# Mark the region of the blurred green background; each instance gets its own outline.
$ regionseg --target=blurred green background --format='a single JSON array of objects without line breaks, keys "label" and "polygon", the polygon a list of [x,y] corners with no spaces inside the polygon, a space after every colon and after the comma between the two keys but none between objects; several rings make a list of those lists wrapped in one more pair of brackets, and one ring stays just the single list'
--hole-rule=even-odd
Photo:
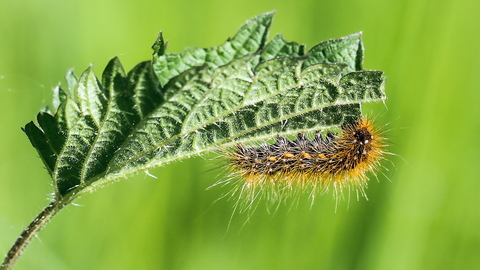
[{"label": "blurred green background", "polygon": [[214,167],[208,159],[197,157],[150,171],[158,180],[142,174],[116,183],[81,198],[58,214],[30,245],[18,262],[16,269],[471,269],[480,267],[480,179],[479,175],[480,131],[480,1],[377,0],[363,1],[118,1],[70,1],[0,0],[0,215],[0,253],[5,254],[21,231],[47,204],[51,192],[50,179],[40,159],[20,128],[35,117],[38,110],[51,101],[51,89],[62,81],[66,71],[73,67],[78,75],[92,63],[99,78],[109,58],[118,55],[127,71],[140,62],[151,58],[151,47],[161,29],[169,42],[169,52],[179,52],[191,46],[208,47],[221,44],[249,18],[270,10],[277,10],[270,37],[280,32],[289,40],[312,46],[321,41],[363,31],[366,50],[364,68],[385,71],[388,78],[386,104],[367,104],[363,112],[375,116],[380,126],[389,123],[390,151],[398,155],[389,157],[396,166],[386,165],[390,170],[384,172],[392,181],[380,176],[378,182],[373,178],[367,192],[369,200],[342,202],[335,214],[335,202],[331,193],[318,197],[312,208],[306,195],[297,206],[290,207],[291,201],[271,215],[262,204],[246,223],[249,215],[237,214],[231,219],[234,201],[217,200],[227,189],[219,187],[204,190],[218,180],[219,170],[208,171]]}]

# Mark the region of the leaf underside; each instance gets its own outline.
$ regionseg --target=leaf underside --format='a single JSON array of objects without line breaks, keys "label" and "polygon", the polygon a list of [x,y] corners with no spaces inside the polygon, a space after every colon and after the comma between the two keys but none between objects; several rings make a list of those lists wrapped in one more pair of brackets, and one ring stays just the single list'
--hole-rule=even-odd
[{"label": "leaf underside", "polygon": [[279,134],[288,135],[311,131],[338,128],[346,121],[352,121],[361,115],[361,103],[386,99],[384,91],[385,78],[380,71],[362,71],[363,49],[360,33],[318,44],[307,52],[304,45],[286,41],[281,35],[275,36],[270,42],[266,42],[274,13],[267,13],[249,20],[234,37],[219,46],[206,49],[194,48],[178,54],[167,53],[162,32],[153,46],[153,60],[140,63],[126,74],[118,58],[113,58],[106,67],[99,82],[90,66],[79,78],[71,70],[66,74],[67,88],[54,88],[53,111],[43,110],[37,116],[37,124],[29,122],[24,129],[32,144],[37,150],[53,180],[56,199],[78,195],[121,178],[186,157],[229,146],[237,142],[252,142],[268,140]]}]

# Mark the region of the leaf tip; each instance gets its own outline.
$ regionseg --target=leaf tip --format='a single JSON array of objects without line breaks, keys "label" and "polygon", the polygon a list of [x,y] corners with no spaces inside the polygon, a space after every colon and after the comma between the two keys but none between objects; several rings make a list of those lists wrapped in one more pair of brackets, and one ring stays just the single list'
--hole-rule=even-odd
[{"label": "leaf tip", "polygon": [[261,15],[268,16],[274,16],[276,14],[277,10],[274,10],[267,12]]},{"label": "leaf tip", "polygon": [[274,16],[276,13],[277,15],[277,10],[275,9],[267,12],[265,12],[265,15]]},{"label": "leaf tip", "polygon": [[53,95],[52,104],[55,112],[56,111],[57,111],[61,103],[66,99],[67,95],[61,88],[59,83],[53,90]]},{"label": "leaf tip", "polygon": [[91,63],[87,66],[89,67],[82,73],[81,77],[82,77],[91,73],[92,71],[93,73],[93,63]]},{"label": "leaf tip", "polygon": [[116,65],[121,65],[121,62],[118,55],[117,55],[113,57],[112,57],[109,62],[110,63],[112,63]]},{"label": "leaf tip", "polygon": [[154,44],[153,43],[152,49],[154,50],[153,55],[159,57],[157,56],[161,56],[165,54],[166,46],[163,36],[163,31],[160,31],[158,36]]},{"label": "leaf tip", "polygon": [[125,75],[124,69],[118,56],[114,56],[116,57],[111,58],[104,70],[103,75],[104,75],[108,72],[110,72],[114,70],[116,70],[122,74]]}]

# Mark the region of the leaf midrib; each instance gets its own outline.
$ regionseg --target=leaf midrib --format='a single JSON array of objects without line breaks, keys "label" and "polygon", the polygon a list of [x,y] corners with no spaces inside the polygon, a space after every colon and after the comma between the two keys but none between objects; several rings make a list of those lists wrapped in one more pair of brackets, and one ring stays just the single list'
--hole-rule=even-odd
[{"label": "leaf midrib", "polygon": [[[127,137],[112,157],[104,172],[96,176],[89,179],[90,184],[88,186],[107,175],[111,171],[115,171],[131,162],[133,160],[135,160],[150,153],[155,150],[166,146],[171,142],[196,130],[209,124],[214,123],[229,114],[249,105],[242,103],[230,111],[226,111],[222,114],[201,125],[198,125],[171,137],[158,144],[154,147],[142,152],[138,155],[135,155],[127,160],[113,167],[111,165],[113,161],[117,158],[119,152],[134,134],[139,131],[139,128],[142,127],[144,122],[154,113],[160,108],[175,97],[184,91],[177,91],[154,110],[153,110],[145,117],[140,120]],[[281,117],[272,122],[267,122],[261,126],[257,126],[253,129],[258,129],[272,124],[281,121],[288,119],[295,116],[307,113],[313,110],[317,110],[334,105],[341,105],[341,103],[336,104],[332,103],[314,109],[303,111],[299,113],[292,114],[287,117]],[[277,95],[298,87],[306,86],[302,79],[302,77],[297,75],[300,78],[298,83],[290,87],[266,96],[263,98],[255,101],[255,103],[261,102],[271,98]],[[280,69],[290,66],[295,66],[299,64],[300,61],[285,66],[281,66],[277,69],[273,70],[264,76],[265,77]],[[231,140],[250,132],[252,132],[252,128],[246,131],[240,133],[236,136],[228,138]],[[82,166],[82,175],[81,180],[82,186],[75,189],[86,187],[84,182],[83,172],[86,166]],[[308,82],[307,85],[323,79],[324,75]],[[132,169],[132,173],[139,171],[139,167]],[[178,156],[171,160],[181,159],[184,155]],[[207,151],[207,148],[197,151],[200,153]],[[108,114],[110,114],[111,108],[109,101]],[[96,142],[99,136],[100,132],[99,132],[95,139],[94,143]],[[359,101],[355,102],[349,102],[344,104],[349,104],[358,103]],[[88,157],[90,157],[93,147],[91,147]],[[210,93],[214,90],[212,89],[207,92]],[[105,116],[103,123],[107,118]],[[198,152],[193,152],[189,155],[196,153]],[[252,83],[249,88],[254,84]],[[257,79],[254,76],[253,79]],[[221,144],[224,141],[220,141]],[[195,107],[199,104],[198,102]]]},{"label": "leaf midrib", "polygon": [[[96,178],[99,179],[105,178],[105,181],[98,182],[97,180],[93,181],[90,186],[103,185],[110,180],[113,180],[122,177],[127,177],[135,174],[141,171],[159,166],[161,164],[167,164],[171,162],[179,160],[188,156],[197,155],[207,152],[209,150],[206,148],[205,148],[179,155],[178,154],[171,158],[164,159],[162,163],[158,163],[154,164],[149,163],[144,166],[139,166],[134,169],[127,170],[122,172],[121,175],[111,175],[111,176],[103,174],[97,176]],[[227,147],[234,144],[234,139],[246,134],[252,131],[258,129],[256,128],[245,132],[240,133],[234,137],[230,137],[216,142],[217,145],[221,145]],[[245,140],[244,143],[248,143],[263,140],[271,139],[271,135],[265,135],[263,136],[259,136],[254,139]],[[319,110],[330,106],[323,106],[300,113],[292,114],[292,116],[298,116],[312,111]],[[296,133],[300,130],[290,130],[290,131],[277,134],[284,136],[291,135]],[[320,129],[324,130],[338,128],[341,126],[337,125],[332,125],[330,126],[325,126]],[[305,132],[309,132],[318,130],[318,128],[311,128],[309,129],[302,129],[301,131]],[[333,105],[345,105],[359,103],[357,102],[347,102],[343,103],[338,103]],[[117,170],[119,168],[124,166],[126,164],[121,164],[111,169]],[[91,189],[84,189],[76,195],[80,195],[88,191]],[[378,101],[385,100],[385,98],[381,98],[377,99],[373,99],[370,101]],[[282,119],[279,119],[279,122],[284,120],[288,120],[290,117]],[[276,123],[272,122],[263,126],[267,126]],[[229,144],[228,141],[232,141]]]},{"label": "leaf midrib", "polygon": [[[301,115],[308,113],[312,111],[320,110],[328,107],[340,105],[346,105],[359,103],[363,102],[360,100],[348,102],[336,102],[337,100],[335,102],[327,104],[326,105],[308,109],[301,112],[293,113],[287,116],[281,117],[274,121],[270,121],[266,122],[262,125],[256,126],[250,129],[248,129],[233,136],[230,136],[226,139],[215,142],[215,144],[220,145],[228,146],[229,144],[225,141],[232,141],[232,145],[235,139],[251,132],[276,123]],[[136,155],[135,158],[132,158],[127,161],[121,163],[114,167],[110,168],[112,172],[128,164],[130,160],[140,158],[150,152],[160,148],[165,147],[169,143],[177,139],[194,131],[190,131],[190,132],[173,136],[155,147],[144,152],[140,155]],[[182,155],[176,154],[170,161],[181,159],[186,156],[189,155],[199,154],[207,151],[209,148],[203,148],[203,149],[196,151],[185,153]],[[246,140],[246,142],[256,141],[260,140],[264,137],[272,137],[270,136],[257,137],[253,140]],[[142,169],[137,168],[133,169],[131,173],[126,173],[126,175],[130,175]],[[293,134],[297,130],[293,130],[281,134],[289,135]],[[384,100],[382,97],[377,99],[368,99],[371,101],[377,101]],[[148,166],[144,168],[150,168],[155,166]],[[310,129],[306,129],[305,132],[311,131]],[[339,127],[335,125],[331,127]],[[169,159],[165,159],[167,162]],[[157,162],[156,166],[159,165]],[[327,127],[322,129],[329,128]]]},{"label": "leaf midrib", "polygon": [[[182,136],[186,135],[207,125],[215,122],[225,116],[240,109],[249,105],[242,102],[241,104],[229,111],[214,118],[211,119],[214,121],[210,121],[203,124],[192,127],[189,131],[180,132],[179,134],[172,136],[164,141],[159,145],[152,149],[147,150],[142,152],[141,155],[135,155],[124,162],[120,164],[128,164],[132,160],[137,159],[142,156],[166,145],[170,142],[175,140]],[[277,92],[273,94],[266,96],[262,99],[255,100],[257,102],[261,102],[270,98],[274,96],[290,90],[303,85],[303,83],[300,77],[299,83],[289,88],[285,88],[285,90]],[[149,117],[140,120],[138,125],[134,128],[127,138],[133,136],[136,131],[138,131],[138,127]],[[183,91],[178,91],[169,98],[169,99],[156,108],[157,109],[161,107],[171,99]],[[118,151],[112,158],[107,167],[107,171],[110,171],[111,166],[110,166],[117,156]],[[308,84],[321,80],[323,76],[309,82]],[[122,145],[119,149],[122,149],[128,139],[126,139]],[[268,76],[278,69],[276,69],[271,72],[267,73]],[[287,65],[279,68],[279,69],[284,68],[291,65]],[[157,110],[153,110],[148,116],[149,116]],[[294,63],[298,65],[298,62]]]}]

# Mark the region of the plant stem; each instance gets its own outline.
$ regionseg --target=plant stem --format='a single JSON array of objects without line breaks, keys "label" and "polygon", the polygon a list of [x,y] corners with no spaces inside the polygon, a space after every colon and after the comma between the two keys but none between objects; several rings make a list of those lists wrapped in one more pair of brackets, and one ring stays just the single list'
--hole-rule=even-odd
[{"label": "plant stem", "polygon": [[35,235],[50,221],[52,217],[62,209],[62,208],[69,203],[56,200],[48,205],[25,229],[16,241],[9,251],[0,267],[0,270],[11,270],[15,264],[17,260],[23,251],[30,242]]}]

